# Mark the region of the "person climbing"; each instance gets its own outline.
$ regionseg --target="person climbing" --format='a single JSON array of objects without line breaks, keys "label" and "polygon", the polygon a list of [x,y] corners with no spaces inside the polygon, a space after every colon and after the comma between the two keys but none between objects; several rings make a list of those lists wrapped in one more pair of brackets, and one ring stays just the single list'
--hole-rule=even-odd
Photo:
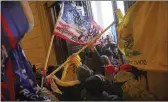
[{"label": "person climbing", "polygon": [[[105,95],[109,94],[112,95],[117,95],[120,99],[122,96],[122,90],[120,86],[122,85],[118,84],[112,83],[112,81],[107,80],[103,75],[99,74],[94,74],[93,70],[92,70],[85,65],[82,65],[81,67],[77,69],[77,75],[78,79],[81,83],[80,82],[81,86],[81,89],[79,90],[83,91],[81,93],[81,97],[82,101],[84,96],[85,98],[85,95],[88,95],[86,94],[85,93],[87,86],[84,85],[87,85],[87,81],[86,80],[90,77],[97,76],[99,77],[100,75],[101,79],[102,81],[103,79],[103,86],[100,87],[103,88]],[[92,84],[88,84],[91,85],[96,86],[93,82]]]},{"label": "person climbing", "polygon": [[87,61],[86,66],[87,66],[91,69],[92,69],[94,73],[105,75],[104,70],[104,65],[102,61],[101,62],[101,57],[99,53],[95,47],[94,50],[95,51],[90,51],[90,55],[91,55],[89,59],[87,56]]},{"label": "person climbing", "polygon": [[119,71],[115,77],[114,76],[114,81],[119,83],[123,83],[122,87],[121,85],[123,92],[123,100],[126,101],[154,101],[155,99],[150,92],[147,91],[136,78],[134,74],[131,72],[123,71]]},{"label": "person climbing", "polygon": [[81,97],[83,101],[117,101],[122,100],[116,95],[109,95],[105,90],[104,92],[104,88],[105,78],[101,75],[97,75],[99,74],[95,75],[94,75],[87,78],[85,80],[84,87],[86,87],[82,90]]}]

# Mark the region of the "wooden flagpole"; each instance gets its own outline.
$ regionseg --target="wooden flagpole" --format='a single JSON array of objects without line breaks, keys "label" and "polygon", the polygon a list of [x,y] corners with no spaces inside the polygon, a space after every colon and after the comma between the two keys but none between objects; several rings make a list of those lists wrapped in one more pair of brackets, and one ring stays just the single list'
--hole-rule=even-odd
[{"label": "wooden flagpole", "polygon": [[[55,37],[54,33],[51,38],[50,44],[49,47],[47,54],[46,61],[45,59],[45,63],[43,71],[46,71],[48,62],[50,56],[51,48]],[[54,28],[54,30],[56,26],[57,26],[59,18],[60,18],[62,9],[63,9],[63,6],[62,6],[59,12],[58,18],[57,16],[56,18],[57,20]],[[41,90],[43,88],[44,78],[44,76],[42,76],[41,85]],[[43,74],[46,74],[46,72],[43,72]]]},{"label": "wooden flagpole", "polygon": [[[95,41],[103,34],[114,24],[114,22],[108,26],[104,31],[99,34],[88,43],[91,43]],[[46,77],[48,78],[51,77],[53,75],[61,69],[68,61],[67,59],[66,61],[55,70],[50,74]],[[77,52],[74,54],[79,54],[81,52],[86,48],[88,47],[88,44],[84,46]]]},{"label": "wooden flagpole", "polygon": [[[46,61],[45,59],[45,63],[43,71],[46,71],[49,58],[51,50],[52,45],[54,40],[55,35],[52,35],[49,47],[47,54]],[[44,76],[42,76],[42,78],[41,82],[42,80],[41,84],[41,88],[43,88],[44,78]],[[45,73],[46,75],[46,72],[43,72],[43,75]]]}]

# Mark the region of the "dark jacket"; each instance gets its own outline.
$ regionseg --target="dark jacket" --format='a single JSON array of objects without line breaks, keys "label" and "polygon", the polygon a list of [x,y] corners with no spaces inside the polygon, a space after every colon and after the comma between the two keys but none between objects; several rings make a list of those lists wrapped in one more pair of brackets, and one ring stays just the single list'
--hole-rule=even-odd
[{"label": "dark jacket", "polygon": [[83,101],[117,101],[122,100],[117,97],[119,96],[114,95],[110,95],[106,92],[104,91],[100,94],[94,95],[90,93],[89,93],[86,89],[82,90],[82,95],[81,96]]},{"label": "dark jacket", "polygon": [[84,87],[86,87],[82,90],[81,95],[81,99],[84,101],[110,101],[114,100],[118,101],[116,100],[122,100],[116,95],[111,95],[104,90],[105,81],[106,81],[104,77],[100,75],[94,75],[92,76],[91,76],[85,80]]},{"label": "dark jacket", "polygon": [[93,51],[95,52],[90,52],[91,54],[91,58],[88,58],[87,56],[87,61],[86,65],[96,73],[94,74],[100,74],[105,75],[104,65],[102,61],[101,60],[100,54],[99,54],[97,50]]}]

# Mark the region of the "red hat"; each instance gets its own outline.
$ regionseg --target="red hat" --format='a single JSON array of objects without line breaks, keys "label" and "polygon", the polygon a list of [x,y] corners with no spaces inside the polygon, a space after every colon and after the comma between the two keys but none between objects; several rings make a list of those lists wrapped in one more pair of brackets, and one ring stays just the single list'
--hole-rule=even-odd
[{"label": "red hat", "polygon": [[133,66],[132,66],[128,64],[124,64],[120,66],[120,71],[132,71]]},{"label": "red hat", "polygon": [[118,68],[115,68],[113,65],[109,64],[110,65],[106,65],[105,68],[105,72],[111,74],[118,71]]}]

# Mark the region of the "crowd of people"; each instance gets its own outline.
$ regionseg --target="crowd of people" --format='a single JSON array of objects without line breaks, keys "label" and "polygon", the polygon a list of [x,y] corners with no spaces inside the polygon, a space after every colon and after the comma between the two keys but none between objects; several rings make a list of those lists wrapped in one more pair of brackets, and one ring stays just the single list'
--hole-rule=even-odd
[{"label": "crowd of people", "polygon": [[[29,63],[20,44],[21,39],[23,39],[24,35],[32,29],[34,25],[34,21],[32,12],[28,2],[13,2],[2,2],[2,20],[2,29],[1,56],[2,69],[1,76],[1,101],[50,101],[47,97],[48,91],[46,92],[47,94],[42,93],[42,89],[40,88],[42,75],[44,78],[44,87],[45,87],[52,92],[54,92],[51,83],[53,83],[60,92],[55,94],[60,101],[122,101],[120,100],[129,101],[154,101],[156,96],[161,98],[165,92],[166,87],[159,89],[154,92],[159,92],[155,97],[149,93],[148,90],[147,80],[145,71],[139,70],[134,66],[132,66],[124,62],[123,57],[121,53],[118,49],[116,45],[110,40],[110,36],[108,34],[105,39],[101,39],[99,44],[93,48],[89,48],[84,51],[77,57],[82,59],[81,62],[78,60],[78,65],[81,64],[79,67],[71,66],[74,62],[70,61],[71,65],[66,64],[65,68],[63,68],[55,74],[56,79],[49,84],[47,82],[50,77],[46,80],[46,76],[52,72],[60,66],[49,66],[46,74],[44,69],[42,74],[40,71],[36,71],[36,66]],[[133,45],[132,36],[134,36],[136,44],[136,49],[139,49],[144,55],[138,59],[145,57],[149,64],[148,70],[152,70],[156,69],[163,70],[167,71],[167,64],[165,60],[167,59],[164,55],[166,53],[163,46],[158,46],[165,42],[166,28],[167,23],[156,20],[160,17],[163,18],[167,17],[164,9],[167,8],[166,2],[160,2],[155,4],[154,2],[137,2],[136,5],[129,9],[127,14],[123,17],[128,19],[131,21],[124,20],[117,26],[119,35],[123,35],[120,37],[125,39],[123,40],[130,43],[131,47]],[[66,87],[59,85],[57,81],[58,77],[62,82],[62,77],[64,74],[66,68],[73,69],[73,75],[77,75],[74,79],[79,83],[72,84]],[[155,51],[148,52],[150,47],[157,49],[158,47],[157,54],[159,56],[151,57],[155,55]],[[141,77],[146,79],[144,87],[141,85]],[[155,43],[156,37],[159,43],[151,47],[152,41],[154,41]],[[134,22],[134,25],[139,25],[137,20],[141,20],[141,25],[132,27],[132,22]],[[149,9],[147,17],[144,12],[150,6],[150,11]],[[157,33],[163,34],[158,38],[155,36],[151,38],[151,36],[159,34]],[[134,51],[134,55],[140,55],[139,51]],[[80,39],[88,39],[87,36],[83,38],[80,35]],[[142,39],[144,40],[140,45],[139,41]],[[164,80],[159,80],[158,78],[158,82],[164,82]],[[139,10],[140,5],[144,10]],[[148,43],[148,39],[152,39],[150,43]],[[138,31],[144,29],[143,33]],[[161,4],[160,9],[157,4]],[[159,60],[152,61],[154,58]],[[95,31],[94,27],[91,33]],[[157,86],[156,82],[154,83],[154,86]],[[131,31],[130,27],[135,30]],[[158,28],[154,30],[150,28]],[[161,42],[160,38],[163,38],[162,42]],[[160,10],[154,9],[155,7]],[[146,20],[143,20],[145,16]],[[155,19],[151,19],[152,16]],[[124,25],[126,21],[127,25]],[[120,14],[118,11],[118,16]],[[159,16],[156,15],[159,13]],[[163,74],[160,76],[164,76]],[[136,16],[141,15],[143,16]]]},{"label": "crowd of people", "polygon": [[[76,70],[78,80],[80,81],[80,84],[75,85],[70,87],[63,87],[58,85],[59,89],[62,91],[62,95],[60,95],[56,94],[60,101],[110,101],[131,100],[131,97],[130,99],[126,98],[122,98],[125,96],[123,90],[123,86],[127,86],[124,84],[131,79],[135,81],[136,82],[141,75],[145,75],[144,73],[131,65],[122,63],[121,58],[122,60],[120,53],[118,53],[118,51],[117,46],[106,39],[104,39],[108,42],[102,46],[103,45],[96,45],[93,52],[89,49],[85,50],[80,56],[82,60],[82,65]],[[49,74],[55,69],[58,67],[51,66],[48,70],[47,74]],[[55,74],[58,78],[61,78],[63,70],[60,70],[59,72]],[[143,99],[147,100],[151,100],[153,99],[152,95],[150,98],[146,99],[147,98],[142,98],[141,100],[144,100]],[[137,99],[134,97],[136,96],[132,96],[134,100],[140,100],[141,99]],[[48,89],[52,91],[50,87],[51,86],[46,86]],[[132,77],[126,77],[128,76],[126,75],[130,76],[131,73]],[[120,77],[119,82],[118,80],[118,76]],[[122,76],[123,72],[125,76]],[[120,81],[120,80],[124,80],[125,81]],[[41,82],[38,83],[41,84]]]}]

